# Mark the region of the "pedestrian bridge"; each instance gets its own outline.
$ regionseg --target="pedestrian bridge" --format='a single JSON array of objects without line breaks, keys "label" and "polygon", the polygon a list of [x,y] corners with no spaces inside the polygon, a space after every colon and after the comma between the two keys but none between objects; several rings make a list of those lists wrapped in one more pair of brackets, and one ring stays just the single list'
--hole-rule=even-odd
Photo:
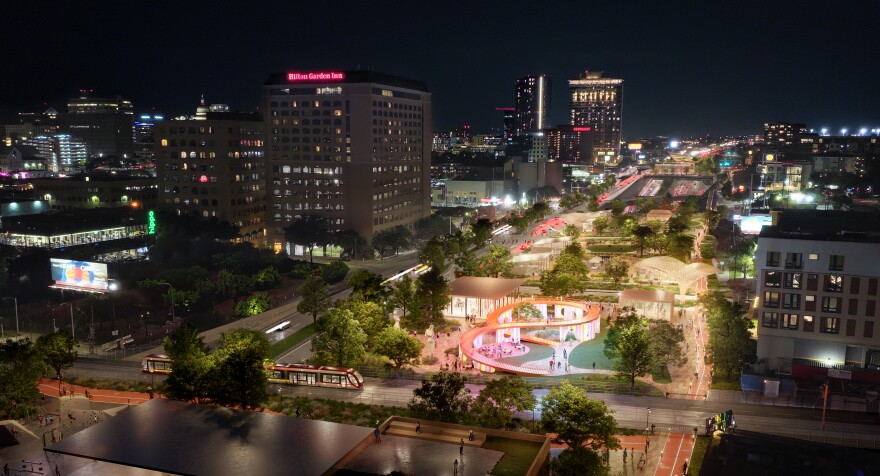
[{"label": "pedestrian bridge", "polygon": [[[487,314],[485,325],[469,328],[463,332],[460,341],[460,352],[464,363],[472,362],[474,367],[484,372],[502,371],[525,376],[545,376],[551,373],[546,365],[529,364],[515,365],[482,353],[480,349],[486,344],[505,344],[510,346],[518,342],[531,342],[544,345],[554,346],[567,340],[584,341],[592,340],[600,331],[600,315],[601,307],[598,303],[590,304],[584,301],[564,300],[547,297],[534,297],[519,300],[498,308]],[[559,328],[559,340],[541,338],[522,333],[522,329]],[[531,318],[517,315],[516,309],[525,305],[530,305],[539,310],[541,317],[533,316]]]}]

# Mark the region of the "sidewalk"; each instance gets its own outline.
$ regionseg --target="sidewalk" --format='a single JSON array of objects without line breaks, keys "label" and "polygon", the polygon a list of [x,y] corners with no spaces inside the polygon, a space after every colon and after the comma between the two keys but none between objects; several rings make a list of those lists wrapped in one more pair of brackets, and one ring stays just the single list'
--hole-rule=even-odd
[{"label": "sidewalk", "polygon": [[[147,393],[110,390],[101,390],[88,388],[91,397],[89,401],[97,403],[123,404],[127,405],[144,403],[150,399]],[[61,383],[62,387],[66,393],[64,397],[60,397],[59,384],[57,380],[43,378],[38,381],[38,389],[44,396],[57,398],[61,401],[65,402],[79,399],[86,400],[85,394],[86,388],[78,385],[73,385],[69,383]]]}]

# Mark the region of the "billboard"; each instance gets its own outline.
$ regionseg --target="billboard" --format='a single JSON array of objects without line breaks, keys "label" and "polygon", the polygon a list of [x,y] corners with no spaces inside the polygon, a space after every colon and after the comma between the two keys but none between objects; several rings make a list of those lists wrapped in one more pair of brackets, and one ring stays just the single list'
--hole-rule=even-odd
[{"label": "billboard", "polygon": [[97,292],[107,292],[109,287],[107,265],[103,263],[97,263],[64,259],[50,258],[51,274],[51,278],[54,282],[53,286],[58,287]]}]

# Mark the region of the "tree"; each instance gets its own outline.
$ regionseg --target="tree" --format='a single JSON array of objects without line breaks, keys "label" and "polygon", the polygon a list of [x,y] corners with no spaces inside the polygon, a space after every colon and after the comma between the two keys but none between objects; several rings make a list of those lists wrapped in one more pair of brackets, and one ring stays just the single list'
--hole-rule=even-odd
[{"label": "tree", "polygon": [[541,426],[544,432],[557,434],[552,441],[558,444],[564,444],[571,448],[578,448],[586,446],[594,450],[602,448],[613,449],[619,448],[619,443],[615,436],[616,426],[612,411],[602,401],[589,398],[585,390],[574,386],[569,381],[565,380],[555,387],[551,388],[549,394],[542,400],[542,409]]},{"label": "tree", "polygon": [[343,280],[348,274],[350,268],[341,260],[336,259],[332,261],[321,269],[321,277],[326,284],[334,284]]},{"label": "tree", "polygon": [[474,414],[478,415],[481,425],[494,428],[506,428],[512,419],[515,412],[534,410],[537,401],[532,393],[532,386],[520,377],[515,375],[508,375],[496,380],[490,380],[475,399],[472,410]]},{"label": "tree", "polygon": [[40,336],[36,342],[36,348],[45,363],[54,370],[58,379],[62,378],[63,369],[72,367],[77,358],[77,353],[75,349],[78,345],[75,339],[66,331],[61,330],[57,332]]},{"label": "tree", "polygon": [[597,451],[581,447],[571,447],[562,451],[556,458],[552,460],[550,465],[553,476],[607,476],[609,473],[609,468],[605,463]]},{"label": "tree", "polygon": [[609,218],[603,217],[597,217],[592,221],[592,225],[597,234],[601,236],[605,230],[609,228],[610,222]]},{"label": "tree", "polygon": [[351,311],[353,318],[359,322],[361,329],[366,333],[368,340],[368,347],[371,348],[375,346],[375,340],[382,331],[390,326],[392,322],[382,304],[370,301],[364,301],[357,299],[348,299],[341,307]]},{"label": "tree", "polygon": [[417,221],[414,226],[416,231],[415,238],[420,241],[428,241],[440,236],[447,234],[449,227],[449,222],[448,218],[437,214],[433,214]]},{"label": "tree", "polygon": [[522,215],[515,215],[507,218],[507,223],[511,226],[515,228],[517,233],[523,233],[529,227],[530,221],[526,216]]},{"label": "tree", "polygon": [[438,270],[432,268],[419,276],[416,282],[418,303],[406,320],[419,330],[425,329],[431,324],[438,324],[443,322],[443,311],[451,301],[451,288],[447,280]]},{"label": "tree", "polygon": [[248,329],[238,329],[231,332],[221,334],[220,345],[211,357],[213,364],[209,374],[209,398],[216,404],[250,410],[261,408],[268,398],[268,378],[263,366],[265,360],[269,357],[270,343],[262,333]]},{"label": "tree", "polygon": [[567,224],[563,230],[563,235],[571,237],[576,240],[580,235],[580,229],[577,225],[571,224]]},{"label": "tree", "polygon": [[629,271],[629,263],[620,258],[611,258],[605,265],[605,274],[613,280],[616,286],[618,286],[621,280],[627,276]]},{"label": "tree", "polygon": [[726,374],[728,381],[732,378],[734,372],[739,372],[743,365],[753,359],[750,333],[751,321],[745,318],[745,310],[740,304],[729,301],[723,294],[717,291],[702,294],[697,302],[706,312],[709,331],[708,357],[715,369]]},{"label": "tree", "polygon": [[16,341],[9,339],[0,345],[0,408],[5,419],[15,418],[14,413],[18,406],[35,404],[39,395],[35,383],[45,369],[43,357],[32,341],[26,338]]},{"label": "tree", "polygon": [[347,367],[355,366],[361,363],[365,355],[365,347],[368,337],[349,309],[333,308],[328,311],[318,320],[315,334],[312,340],[311,348],[315,359],[318,363]]},{"label": "tree", "polygon": [[163,345],[166,355],[174,362],[172,371],[165,379],[165,395],[169,398],[186,401],[197,402],[207,398],[208,373],[211,369],[212,363],[209,358],[208,348],[198,334],[198,329],[185,322],[178,330],[163,339]]},{"label": "tree", "polygon": [[352,229],[340,231],[335,232],[330,235],[330,243],[337,247],[342,249],[342,253],[353,259],[364,256],[365,252],[369,251],[369,244],[366,238],[356,231]]},{"label": "tree", "polygon": [[479,263],[480,275],[497,278],[501,275],[508,275],[513,267],[512,256],[509,249],[503,245],[494,244],[489,246],[488,251],[479,258]]},{"label": "tree", "polygon": [[689,259],[694,249],[695,238],[691,235],[677,234],[669,236],[668,254],[675,257],[685,260]]},{"label": "tree", "polygon": [[613,199],[609,204],[609,209],[613,217],[618,217],[623,214],[627,206],[626,203],[619,199]]},{"label": "tree", "polygon": [[470,228],[473,235],[473,245],[477,248],[481,247],[490,239],[493,228],[492,222],[484,217],[475,222]]},{"label": "tree", "polygon": [[418,300],[416,293],[416,284],[409,275],[403,275],[393,286],[389,298],[389,302],[396,308],[401,310],[402,318],[406,318],[408,310],[412,309],[417,304]]},{"label": "tree", "polygon": [[276,267],[272,266],[261,269],[253,277],[254,286],[258,289],[268,289],[277,286],[281,281],[281,276]]},{"label": "tree", "polygon": [[586,289],[586,285],[584,281],[573,274],[561,273],[551,271],[543,274],[540,281],[540,287],[542,295],[551,296],[569,296],[577,293],[582,292]]},{"label": "tree", "polygon": [[389,358],[398,371],[403,365],[411,362],[419,357],[423,348],[423,344],[403,330],[395,327],[385,327],[376,337],[374,351]]},{"label": "tree", "polygon": [[297,311],[304,314],[310,314],[313,318],[313,323],[317,323],[317,317],[331,307],[331,303],[330,294],[322,278],[316,273],[310,274],[301,290],[302,298],[297,307]]},{"label": "tree", "polygon": [[618,357],[617,347],[620,340],[621,331],[626,328],[637,325],[641,325],[640,319],[633,307],[622,307],[616,317],[610,318],[610,324],[604,342],[603,352],[606,357],[611,360],[616,360]]},{"label": "tree", "polygon": [[331,237],[329,230],[329,223],[324,215],[310,214],[306,214],[290,223],[284,230],[285,239],[289,242],[303,247],[309,250],[310,258],[310,262],[313,262],[313,251],[315,247],[324,246],[330,243]]},{"label": "tree", "polygon": [[446,267],[446,254],[442,244],[437,241],[431,240],[423,247],[419,253],[419,262],[428,266],[436,267],[442,271],[445,271]]},{"label": "tree", "polygon": [[635,379],[651,372],[654,363],[649,340],[647,334],[640,325],[625,328],[621,330],[620,339],[617,345],[617,359],[613,362],[612,367],[619,375],[625,377],[631,381],[631,388],[634,388]]},{"label": "tree", "polygon": [[413,397],[408,406],[411,413],[415,416],[429,420],[445,422],[456,422],[467,418],[471,400],[470,391],[465,385],[465,377],[459,373],[441,372],[421,381],[421,386],[413,390]]},{"label": "tree", "polygon": [[644,247],[650,238],[654,233],[653,229],[651,227],[644,225],[638,225],[633,231],[633,235],[639,248],[639,255],[643,256]]},{"label": "tree", "polygon": [[387,295],[387,291],[382,283],[384,281],[381,275],[369,271],[365,269],[358,269],[352,273],[347,283],[352,287],[351,295],[365,301],[382,302]]},{"label": "tree", "polygon": [[654,199],[647,197],[640,197],[635,200],[634,205],[636,212],[640,213],[645,214],[649,212],[654,208],[655,204]]},{"label": "tree", "polygon": [[683,331],[673,326],[669,321],[663,320],[658,320],[648,327],[647,333],[653,357],[655,364],[660,366],[662,372],[668,372],[667,366],[670,364],[681,365],[687,362],[687,358],[684,354],[681,345],[684,341],[684,336]]},{"label": "tree", "polygon": [[389,252],[397,253],[400,248],[404,248],[410,245],[412,240],[412,233],[405,227],[400,225],[393,228],[380,231],[375,233],[371,241],[374,248],[383,256]]},{"label": "tree", "polygon": [[273,303],[273,299],[265,292],[258,292],[239,302],[235,307],[234,312],[237,317],[244,318],[260,314],[270,309]]}]

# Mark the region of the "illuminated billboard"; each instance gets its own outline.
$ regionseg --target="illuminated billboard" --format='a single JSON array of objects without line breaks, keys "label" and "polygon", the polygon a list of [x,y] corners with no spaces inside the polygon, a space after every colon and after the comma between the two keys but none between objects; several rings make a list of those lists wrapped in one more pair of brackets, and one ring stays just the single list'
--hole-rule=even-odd
[{"label": "illuminated billboard", "polygon": [[768,215],[747,215],[742,217],[740,224],[740,228],[743,234],[748,234],[755,235],[759,234],[763,226],[770,226],[772,223],[772,218]]},{"label": "illuminated billboard", "polygon": [[53,287],[75,289],[96,292],[106,292],[109,287],[107,265],[103,263],[99,263],[52,258],[50,259],[51,273],[51,278],[54,282]]}]

